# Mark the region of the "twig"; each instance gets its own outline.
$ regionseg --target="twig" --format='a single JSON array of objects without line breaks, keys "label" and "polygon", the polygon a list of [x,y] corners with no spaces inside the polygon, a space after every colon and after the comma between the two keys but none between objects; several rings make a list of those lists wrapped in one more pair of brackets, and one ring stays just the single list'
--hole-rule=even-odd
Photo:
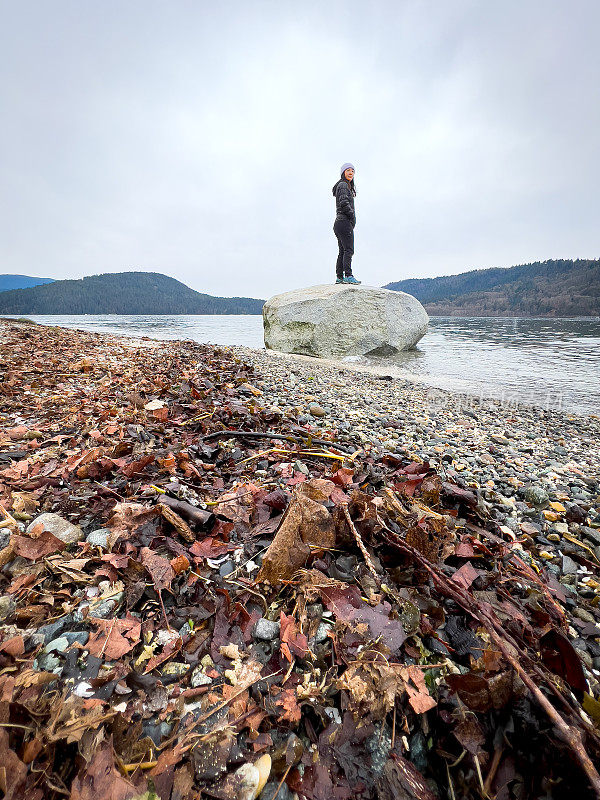
[{"label": "twig", "polygon": [[447,763],[446,762],[447,777],[448,777],[451,800],[456,800],[454,789],[449,767]]},{"label": "twig", "polygon": [[253,595],[259,597],[263,604],[265,609],[266,614],[268,610],[268,605],[266,600],[263,595],[258,592],[235,580],[230,579],[228,575],[225,579],[225,582],[233,584],[242,588],[244,592],[248,592]]},{"label": "twig", "polygon": [[226,430],[216,431],[199,438],[200,443],[208,440],[221,437],[238,438],[261,438],[274,439],[310,445],[313,443],[327,446],[331,446],[343,453],[350,455],[348,450],[330,441],[314,438],[308,434],[304,437],[295,437],[291,435],[278,434],[270,432],[247,431],[239,430]]},{"label": "twig", "polygon": [[345,504],[341,506],[345,517],[361,551],[365,560],[367,566],[372,575],[377,579],[378,576],[370,556],[351,518],[346,505]]},{"label": "twig", "polygon": [[0,510],[3,514],[6,520],[16,525],[18,524],[16,520],[14,518],[4,507],[0,502]]},{"label": "twig", "polygon": [[250,491],[247,492],[243,493],[230,498],[227,500],[217,500],[205,501],[205,505],[210,506],[224,505],[231,502],[235,502],[240,499],[254,494]]},{"label": "twig", "polygon": [[[190,735],[196,727],[227,706],[256,683],[262,680],[266,680],[280,673],[283,670],[278,670],[265,676],[259,676],[253,681],[246,685],[227,699],[218,704],[202,715],[195,719],[192,725],[185,735],[181,742],[181,746]],[[174,740],[176,735],[175,734],[160,744],[158,749],[162,750],[166,747],[170,746]]]},{"label": "twig", "polygon": [[119,494],[111,488],[100,482],[94,480],[93,483],[110,493],[117,497],[117,498],[123,502],[125,501],[125,498]]},{"label": "twig", "polygon": [[[201,526],[206,525],[209,520],[213,517],[212,513],[200,508],[198,508],[187,502],[173,498],[165,494],[160,500],[160,504],[167,506],[173,511],[187,518],[192,522]],[[192,535],[192,538],[188,541],[195,541],[196,537]]]},{"label": "twig", "polygon": [[149,761],[130,764],[123,764],[122,769],[127,773],[134,772],[137,768],[144,770],[151,769],[157,766],[158,761]]},{"label": "twig", "polygon": [[15,723],[1,722],[0,723],[0,727],[9,727],[16,728],[28,731],[35,731],[35,728],[28,726]]},{"label": "twig", "polygon": [[298,456],[313,457],[321,457],[328,458],[344,462],[347,456],[343,456],[336,453],[331,453],[327,451],[323,452],[315,449],[294,451],[284,450],[280,448],[272,448],[270,452],[281,454]]},{"label": "twig", "polygon": [[489,794],[490,790],[501,760],[504,751],[503,747],[500,746],[495,749],[491,764],[486,778],[484,784],[485,793]]},{"label": "twig", "polygon": [[273,795],[270,799],[271,800],[276,800],[277,795],[293,765],[291,764],[290,764],[285,771]]},{"label": "twig", "polygon": [[487,800],[489,797],[485,789],[481,771],[479,759],[477,755],[478,754],[474,754],[474,760],[476,767],[477,774],[479,782],[483,797]]},{"label": "twig", "polygon": [[106,648],[113,630],[117,620],[116,616],[112,621],[108,632],[106,635],[105,641],[101,650],[100,657],[101,659],[103,656]]},{"label": "twig", "polygon": [[450,765],[451,768],[455,768],[462,761],[464,757],[467,753],[467,749],[463,749],[459,757],[451,764]]},{"label": "twig", "polygon": [[162,517],[171,524],[183,539],[189,543],[195,542],[196,537],[188,525],[176,512],[174,504],[167,502],[163,502],[167,499],[165,495],[162,502],[157,503],[157,507]]},{"label": "twig", "polygon": [[164,604],[162,597],[162,591],[159,587],[158,592],[158,594],[161,607],[165,622],[167,630],[171,631],[173,630],[169,624]]}]

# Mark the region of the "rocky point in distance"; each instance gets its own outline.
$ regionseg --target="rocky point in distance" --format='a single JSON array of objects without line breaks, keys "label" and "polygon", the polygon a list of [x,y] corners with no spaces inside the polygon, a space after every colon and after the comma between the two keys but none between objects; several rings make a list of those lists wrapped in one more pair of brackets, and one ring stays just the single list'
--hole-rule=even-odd
[{"label": "rocky point in distance", "polygon": [[366,286],[335,284],[308,287],[277,295],[269,299],[263,307],[263,317],[265,346],[269,349],[318,357],[333,358],[353,355],[386,356],[414,347],[427,331],[429,316],[419,301],[407,293]]}]

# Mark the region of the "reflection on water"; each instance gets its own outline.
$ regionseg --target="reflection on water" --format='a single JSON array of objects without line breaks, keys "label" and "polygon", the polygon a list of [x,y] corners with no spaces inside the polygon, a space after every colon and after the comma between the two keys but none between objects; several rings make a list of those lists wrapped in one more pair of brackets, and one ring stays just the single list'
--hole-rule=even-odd
[{"label": "reflection on water", "polygon": [[142,336],[163,340],[186,339],[201,342],[225,345],[246,345],[250,347],[263,348],[262,317],[258,315],[89,315],[30,315],[29,318],[41,324],[61,326],[99,332],[114,333],[125,335]]},{"label": "reflection on water", "polygon": [[[428,332],[415,350],[401,353],[386,362],[396,376],[417,376],[426,382],[437,386],[495,398],[505,403],[524,402],[558,410],[577,411],[581,413],[600,413],[600,318],[564,319],[472,318],[432,317]],[[382,367],[385,363],[371,359],[369,363]]]},{"label": "reflection on water", "polygon": [[[430,385],[498,399],[504,402],[525,402],[550,408],[583,413],[600,413],[600,318],[554,319],[432,317],[428,332],[415,349],[384,360],[365,359],[363,363],[383,367],[391,374],[420,380]],[[170,316],[147,315],[57,316],[31,316],[36,322],[110,333],[149,337],[163,340],[184,339],[226,345],[241,345],[263,348],[262,317],[258,315]]]}]

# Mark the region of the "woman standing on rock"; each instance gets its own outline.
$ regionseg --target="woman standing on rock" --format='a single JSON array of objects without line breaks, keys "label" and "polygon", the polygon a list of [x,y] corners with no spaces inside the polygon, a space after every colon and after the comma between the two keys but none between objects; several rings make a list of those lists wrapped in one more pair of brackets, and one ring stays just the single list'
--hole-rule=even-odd
[{"label": "woman standing on rock", "polygon": [[333,229],[338,241],[339,251],[336,266],[336,283],[353,284],[357,285],[361,282],[353,278],[351,262],[354,251],[354,229],[356,222],[354,199],[356,192],[354,181],[355,168],[351,163],[344,163],[341,168],[341,176],[334,186],[332,192],[336,199],[336,217]]}]

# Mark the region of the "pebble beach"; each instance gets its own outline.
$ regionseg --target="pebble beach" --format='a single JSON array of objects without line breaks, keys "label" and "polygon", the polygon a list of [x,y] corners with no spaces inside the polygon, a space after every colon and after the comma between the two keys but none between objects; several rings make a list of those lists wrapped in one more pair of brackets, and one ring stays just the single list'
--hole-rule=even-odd
[{"label": "pebble beach", "polygon": [[[450,780],[475,797],[484,780],[495,797],[506,782],[551,784],[596,787],[598,773],[586,754],[600,751],[593,725],[600,721],[600,419],[525,405],[503,404],[386,375],[385,370],[264,350],[101,334],[2,320],[0,444],[0,666],[0,687],[13,711],[4,750],[18,765],[17,784],[23,797],[38,775],[19,756],[35,731],[42,745],[33,760],[66,786],[101,785],[134,799],[153,782],[164,797],[193,797],[191,786],[228,800],[325,800],[331,797],[391,800],[402,780],[414,788],[405,797],[435,800]],[[103,725],[104,742],[129,725],[136,735],[99,746],[88,764],[62,757],[57,743],[72,735],[68,724],[55,733],[53,700],[58,691],[88,729]],[[189,794],[171,794],[177,763]],[[33,688],[23,696],[18,669]],[[494,755],[501,732],[509,746]],[[476,735],[479,749],[463,756]],[[559,717],[547,697],[562,703]],[[531,743],[543,729],[543,744]]]}]

